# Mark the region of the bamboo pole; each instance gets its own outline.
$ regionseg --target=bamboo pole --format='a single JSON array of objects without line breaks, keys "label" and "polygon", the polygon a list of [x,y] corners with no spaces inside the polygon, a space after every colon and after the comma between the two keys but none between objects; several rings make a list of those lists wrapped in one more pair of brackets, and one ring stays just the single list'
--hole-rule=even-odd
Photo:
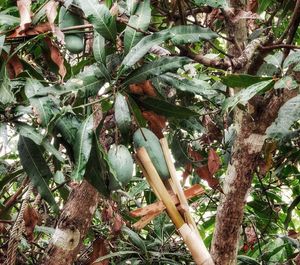
[{"label": "bamboo pole", "polygon": [[171,219],[177,228],[179,228],[185,223],[182,217],[178,211],[170,195],[165,187],[154,166],[145,148],[144,147],[137,149],[137,154],[138,158],[142,164],[148,175],[148,176],[151,180],[150,184],[153,188],[153,189],[157,191],[161,199],[165,205],[168,213]]},{"label": "bamboo pole", "polygon": [[166,207],[168,213],[171,219],[178,230],[183,239],[191,253],[193,258],[197,265],[214,265],[211,257],[208,251],[200,237],[193,229],[185,223],[183,219],[172,200],[171,196],[168,192],[158,174],[145,148],[142,147],[137,150],[137,156],[146,172],[151,182],[153,186],[159,194],[162,200]]},{"label": "bamboo pole", "polygon": [[160,141],[165,158],[170,174],[173,185],[171,185],[174,189],[174,191],[178,196],[181,205],[184,211],[184,216],[189,225],[191,225],[197,234],[199,234],[197,226],[189,210],[189,206],[186,198],[184,194],[184,192],[180,183],[176,176],[176,170],[174,164],[173,164],[167,141],[164,137]]}]

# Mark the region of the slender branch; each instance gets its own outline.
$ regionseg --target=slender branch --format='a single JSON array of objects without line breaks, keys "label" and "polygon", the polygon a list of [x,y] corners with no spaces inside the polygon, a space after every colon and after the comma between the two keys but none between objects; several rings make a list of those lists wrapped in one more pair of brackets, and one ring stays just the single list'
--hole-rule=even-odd
[{"label": "slender branch", "polygon": [[[297,24],[298,19],[299,21],[300,13],[300,0],[297,0],[292,17],[288,26],[279,39],[277,40],[276,44],[278,44],[282,43],[285,37],[289,34],[290,37],[292,32],[297,30],[298,25]],[[291,44],[288,41],[286,42],[289,44]]]},{"label": "slender branch", "polygon": [[300,195],[298,195],[293,201],[290,206],[289,206],[287,210],[287,214],[286,218],[284,222],[284,225],[287,230],[288,226],[288,225],[291,219],[292,212],[297,206],[300,202]]},{"label": "slender branch", "polygon": [[260,49],[265,50],[282,49],[280,48],[295,49],[300,49],[300,46],[289,44],[275,44],[273,45],[265,46],[261,46]]}]

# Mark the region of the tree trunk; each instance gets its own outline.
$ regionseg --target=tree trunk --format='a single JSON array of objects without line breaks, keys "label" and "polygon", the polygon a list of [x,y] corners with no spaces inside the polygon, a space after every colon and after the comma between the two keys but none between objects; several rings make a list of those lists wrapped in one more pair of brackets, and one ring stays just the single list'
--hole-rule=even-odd
[{"label": "tree trunk", "polygon": [[93,186],[84,180],[79,186],[74,188],[64,208],[57,225],[55,232],[52,237],[51,243],[40,264],[45,265],[65,265],[72,264],[80,250],[83,241],[87,233],[99,201],[99,194]]},{"label": "tree trunk", "polygon": [[[297,95],[295,91],[288,90],[278,97],[273,93],[268,96],[255,96],[248,104],[248,111],[236,110],[234,120],[236,132],[236,138],[233,147],[231,161],[227,169],[223,190],[224,192],[217,210],[216,222],[211,249],[211,255],[216,265],[229,265],[236,264],[237,254],[241,229],[241,225],[243,220],[244,208],[249,190],[251,186],[253,175],[259,164],[261,157],[261,150],[266,138],[265,131],[277,117],[279,108],[289,99]],[[234,36],[235,41],[228,46],[229,53],[236,58],[240,55],[238,48],[244,49],[247,36],[246,20],[238,20],[234,23],[227,21],[229,28],[229,37]],[[239,72],[247,72],[254,69],[248,66],[255,65],[256,72],[259,66],[262,61],[261,58],[252,58],[244,68],[239,70]],[[236,0],[229,0],[229,6],[238,9],[243,9],[245,5],[244,1]],[[258,59],[256,64],[255,59]]]},{"label": "tree trunk", "polygon": [[224,193],[217,211],[216,222],[211,250],[211,254],[216,265],[227,265],[236,264],[236,260],[241,226],[243,218],[244,208],[246,202],[247,194],[251,185],[253,175],[259,164],[261,157],[261,150],[266,138],[265,133],[267,127],[271,125],[276,118],[280,107],[289,99],[297,95],[297,92],[292,90],[285,90],[282,95],[277,96],[273,93],[268,96],[257,96],[250,101],[252,113],[240,110],[237,110],[235,117],[235,123],[237,134],[233,148],[231,162],[228,167],[223,189]]}]

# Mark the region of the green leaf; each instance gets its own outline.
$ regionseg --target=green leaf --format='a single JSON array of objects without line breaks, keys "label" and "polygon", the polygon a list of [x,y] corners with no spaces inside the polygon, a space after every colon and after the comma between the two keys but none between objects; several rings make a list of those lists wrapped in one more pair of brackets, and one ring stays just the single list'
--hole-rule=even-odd
[{"label": "green leaf", "polygon": [[185,119],[189,117],[198,115],[197,113],[187,108],[177,105],[172,104],[167,102],[166,101],[151,97],[146,97],[146,96],[139,99],[136,96],[135,98],[140,104],[152,110],[158,114],[163,115],[167,117],[172,117],[180,119]]},{"label": "green leaf", "polygon": [[196,94],[201,95],[206,98],[211,98],[211,97],[216,95],[216,91],[212,89],[211,85],[207,82],[202,80],[196,79],[185,79],[178,75],[170,73],[166,73],[168,74],[160,75],[159,79],[165,82],[169,85],[179,90]]},{"label": "green leaf", "polygon": [[172,35],[171,40],[175,45],[179,45],[189,43],[194,43],[199,41],[200,39],[205,40],[209,40],[214,39],[218,37],[218,34],[214,32],[210,29],[209,28],[205,28],[195,25],[180,25],[182,26],[177,26],[170,29],[171,35]]},{"label": "green leaf", "polygon": [[[3,78],[0,82],[0,103],[4,105],[7,105],[12,103],[15,102],[15,98],[13,93],[11,90],[11,82],[6,75],[7,74],[2,74],[2,78]],[[1,72],[3,72],[2,70]]]},{"label": "green leaf", "polygon": [[[85,70],[84,70],[74,77],[68,80],[64,86],[65,90],[68,91],[73,91],[78,93],[78,97],[81,98],[86,98],[91,96],[95,96],[104,84],[106,82],[102,79],[104,76],[102,75],[108,74],[101,71],[101,70],[96,64],[86,67]],[[105,76],[106,79],[108,77],[106,76]]]},{"label": "green leaf", "polygon": [[283,68],[287,68],[291,65],[299,62],[300,60],[300,52],[292,52],[292,54],[291,52],[285,60],[283,66]]},{"label": "green leaf", "polygon": [[79,0],[79,5],[83,11],[89,22],[94,25],[95,30],[106,39],[110,40],[114,42],[115,42],[116,36],[116,26],[115,19],[111,14],[108,8],[105,4],[101,4],[96,0]]},{"label": "green leaf", "polygon": [[271,0],[262,0],[258,1],[259,3],[258,10],[258,14],[259,14],[266,11],[267,9],[273,1]]},{"label": "green leaf", "polygon": [[30,102],[34,109],[34,111],[38,116],[38,120],[41,125],[46,128],[50,123],[51,120],[54,115],[54,113],[58,112],[57,106],[51,98],[47,96],[48,97],[40,97],[34,98],[36,97],[30,98]]},{"label": "green leaf", "polygon": [[84,178],[97,189],[99,193],[105,196],[109,196],[109,192],[107,184],[107,176],[109,173],[108,167],[109,166],[105,165],[105,160],[104,160],[98,147],[98,145],[96,137],[97,137],[95,133],[93,135],[93,142],[90,157],[88,163],[87,162]]},{"label": "green leaf", "polygon": [[16,123],[17,131],[18,129],[19,134],[30,139],[35,142],[35,144],[39,145],[44,147],[44,149],[55,156],[59,161],[63,162],[64,160],[61,155],[59,151],[42,135],[35,130],[34,127],[28,125],[24,123]]},{"label": "green leaf", "polygon": [[146,246],[144,242],[138,234],[127,227],[125,226],[123,226],[121,230],[121,231],[129,236],[129,240],[136,246],[141,250],[146,253],[147,251],[147,250]]},{"label": "green leaf", "polygon": [[266,133],[269,137],[282,138],[290,132],[290,128],[293,124],[295,122],[299,120],[300,120],[300,95],[294,97],[286,102],[280,109],[278,113],[278,116],[274,122],[267,128]]},{"label": "green leaf", "polygon": [[5,14],[6,13],[1,12],[0,15],[0,25],[11,26],[15,26],[19,24],[20,24],[20,18]]},{"label": "green leaf", "polygon": [[128,25],[125,30],[124,37],[124,51],[126,55],[137,43],[144,35],[142,32],[139,32],[132,28],[133,27],[143,31],[147,30],[151,19],[151,15],[150,0],[144,0],[139,3],[139,4],[137,9],[134,15],[131,15],[129,20]]},{"label": "green leaf", "polygon": [[94,263],[103,261],[104,260],[114,257],[118,257],[124,255],[129,255],[130,259],[132,256],[132,254],[135,254],[139,255],[140,253],[136,251],[117,251],[119,252],[111,253],[109,254],[101,257],[94,261]]},{"label": "green leaf", "polygon": [[93,50],[94,57],[97,62],[105,65],[106,63],[105,45],[105,40],[101,35],[96,32],[94,32]]},{"label": "green leaf", "polygon": [[153,46],[161,44],[172,36],[169,30],[165,30],[161,31],[145,37],[140,40],[129,52],[125,57],[122,62],[121,65],[121,69],[125,67],[125,68],[133,66],[136,62],[140,60]]},{"label": "green leaf", "polygon": [[244,74],[231,74],[233,75],[229,75],[222,77],[221,78],[222,83],[228,86],[228,87],[237,88],[242,88],[250,86],[259,82],[272,79],[272,77],[263,77],[255,76]]},{"label": "green leaf", "polygon": [[238,264],[241,265],[259,265],[261,264],[254,259],[250,257],[243,255],[238,255],[237,258]]},{"label": "green leaf", "polygon": [[140,128],[141,127],[146,127],[147,122],[146,121],[143,116],[141,111],[139,107],[134,100],[129,94],[128,96],[128,104],[134,116],[136,121]]},{"label": "green leaf", "polygon": [[128,8],[128,10],[130,14],[131,15],[135,13],[137,6],[139,2],[136,0],[126,0],[126,4]]},{"label": "green leaf", "polygon": [[1,55],[4,44],[5,39],[5,35],[1,35],[3,36],[0,36],[0,55]]},{"label": "green leaf", "polygon": [[237,105],[239,104],[246,105],[247,102],[255,95],[266,91],[272,87],[274,82],[273,80],[269,80],[267,81],[263,81],[252,85],[244,89],[239,92],[234,96],[226,99],[223,105],[223,110],[225,111],[229,109],[229,108],[233,108]]},{"label": "green leaf", "polygon": [[91,115],[83,121],[76,135],[74,146],[75,169],[73,171],[71,177],[76,180],[82,180],[83,177],[85,173],[86,167],[87,164],[90,156],[92,146],[93,124],[93,115]]},{"label": "green leaf", "polygon": [[282,78],[277,81],[274,86],[274,89],[285,89],[283,88],[290,89],[294,89],[298,87],[298,85],[296,81],[290,76],[286,76]]},{"label": "green leaf", "polygon": [[187,58],[183,57],[162,57],[152,62],[145,64],[131,73],[126,79],[125,84],[139,83],[152,77],[160,75],[166,72],[177,70],[179,68],[191,62],[191,60]]},{"label": "green leaf", "polygon": [[54,128],[61,134],[63,139],[69,144],[72,146],[74,145],[76,136],[79,128],[80,127],[80,123],[79,121],[74,114],[70,113],[66,113],[62,116],[58,117],[56,121],[55,122]]},{"label": "green leaf", "polygon": [[18,146],[18,150],[20,158],[21,163],[26,173],[30,179],[33,185],[37,190],[41,196],[46,201],[52,206],[54,211],[58,211],[58,207],[52,194],[47,184],[48,180],[53,177],[51,172],[43,156],[41,149],[30,139],[21,135],[19,138]]},{"label": "green leaf", "polygon": [[196,0],[194,1],[196,5],[201,6],[210,6],[216,8],[220,8],[218,7],[224,8],[228,7],[227,1],[225,0]]}]

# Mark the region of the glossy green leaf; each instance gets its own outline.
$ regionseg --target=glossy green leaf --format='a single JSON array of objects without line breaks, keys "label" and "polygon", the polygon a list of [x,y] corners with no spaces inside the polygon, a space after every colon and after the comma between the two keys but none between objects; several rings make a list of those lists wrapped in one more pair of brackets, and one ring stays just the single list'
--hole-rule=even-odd
[{"label": "glossy green leaf", "polygon": [[143,97],[139,99],[135,98],[140,104],[147,108],[156,112],[157,114],[166,116],[167,117],[172,117],[180,119],[185,119],[189,117],[198,115],[197,113],[187,108],[169,103],[163,100],[151,97]]},{"label": "glossy green leaf", "polygon": [[237,257],[238,265],[259,265],[261,264],[254,259],[250,257],[243,255],[238,255]]},{"label": "glossy green leaf", "polygon": [[77,75],[74,77],[70,79],[65,83],[64,87],[66,91],[73,91],[77,93],[78,97],[82,98],[86,98],[91,96],[95,96],[104,84],[105,80],[101,78],[107,78],[107,76],[104,77],[103,75],[108,74],[101,71],[101,69],[95,64],[85,68],[85,70],[81,72]]},{"label": "glossy green leaf", "polygon": [[162,75],[158,78],[163,81],[169,85],[179,90],[196,94],[201,95],[206,98],[209,98],[216,95],[216,91],[212,89],[211,85],[207,82],[199,79],[187,79],[175,74],[169,73]]},{"label": "glossy green leaf", "polygon": [[129,12],[131,15],[134,14],[138,5],[139,1],[135,0],[126,0],[126,4]]},{"label": "glossy green leaf", "polygon": [[281,138],[283,137],[290,132],[290,128],[294,122],[299,121],[300,119],[300,95],[294,97],[286,102],[280,109],[278,113],[278,117],[276,119],[272,124],[272,125],[267,128],[266,133],[269,137]]},{"label": "glossy green leaf", "polygon": [[47,138],[46,138],[35,130],[34,127],[28,125],[24,123],[17,123],[16,126],[18,130],[19,134],[30,139],[35,142],[35,144],[42,146],[47,151],[55,156],[59,161],[63,162],[64,160],[61,155],[59,151],[49,142]]},{"label": "glossy green leaf", "polygon": [[285,60],[283,66],[283,68],[286,68],[293,64],[298,63],[300,60],[300,52],[291,52]]},{"label": "glossy green leaf", "polygon": [[57,118],[54,125],[54,130],[55,130],[61,134],[63,139],[69,144],[72,146],[74,146],[77,133],[80,126],[80,122],[79,121],[74,114],[70,113],[66,113]]},{"label": "glossy green leaf", "polygon": [[94,25],[94,29],[101,35],[106,39],[110,40],[114,42],[115,42],[116,36],[116,24],[115,19],[111,14],[108,8],[105,4],[101,4],[96,0],[79,0],[79,5],[83,11],[88,21]]},{"label": "glossy green leaf", "polygon": [[147,123],[143,116],[141,111],[139,107],[132,97],[129,94],[128,97],[128,103],[130,108],[139,127],[145,127]]},{"label": "glossy green leaf", "polygon": [[126,68],[132,66],[144,56],[150,49],[151,48],[156,45],[159,45],[168,39],[172,36],[169,30],[163,30],[163,31],[152,34],[141,39],[129,52],[125,57],[122,62],[121,65],[121,70],[124,66]]},{"label": "glossy green leaf", "polygon": [[115,117],[116,123],[123,136],[127,136],[130,129],[131,123],[131,117],[129,109],[127,102],[125,98],[122,94],[118,93],[117,93],[115,101],[114,109],[115,111]]},{"label": "glossy green leaf", "polygon": [[273,80],[269,80],[267,81],[263,81],[252,85],[244,89],[239,92],[234,96],[226,99],[223,106],[223,110],[227,110],[235,107],[236,105],[240,104],[244,105],[253,97],[258,94],[266,91],[272,87],[274,82]]},{"label": "glossy green leaf", "polygon": [[93,124],[93,115],[91,115],[83,121],[76,135],[74,146],[75,167],[72,173],[71,177],[76,180],[82,180],[83,177],[85,173],[86,167],[87,164],[90,156],[92,146]]},{"label": "glossy green leaf", "polygon": [[252,85],[262,81],[270,80],[273,78],[271,77],[265,77],[255,76],[244,74],[230,74],[232,75],[228,75],[221,77],[221,82],[229,87],[236,88],[244,88]]},{"label": "glossy green leaf", "polygon": [[0,55],[1,55],[4,44],[5,39],[5,35],[1,35],[3,36],[0,36]]},{"label": "glossy green leaf", "polygon": [[152,77],[160,75],[166,72],[173,71],[177,70],[178,69],[191,62],[191,60],[187,58],[183,57],[162,57],[152,62],[145,64],[136,70],[131,73],[126,79],[125,84],[139,83]]},{"label": "glossy green leaf", "polygon": [[194,43],[199,41],[200,40],[210,40],[214,39],[218,37],[218,35],[214,32],[211,29],[202,27],[195,25],[180,25],[182,26],[177,26],[170,29],[171,36],[172,34],[171,40],[175,45],[179,45],[189,43]]},{"label": "glossy green leaf", "polygon": [[43,156],[41,149],[30,139],[21,135],[19,138],[18,146],[18,150],[20,158],[21,163],[26,173],[30,179],[33,185],[37,190],[43,199],[51,205],[55,211],[58,211],[58,208],[54,199],[53,195],[50,190],[47,183],[53,176]]},{"label": "glossy green leaf", "polygon": [[87,162],[84,178],[89,182],[97,189],[99,193],[105,196],[108,196],[109,194],[107,179],[109,172],[109,170],[107,170],[108,166],[106,165],[104,160],[99,150],[98,151],[98,146],[96,138],[96,134],[94,133],[92,137],[93,137],[92,141],[93,141],[91,152],[88,163]]},{"label": "glossy green leaf", "polygon": [[224,8],[228,7],[227,1],[225,0],[194,0],[195,4],[199,6],[210,6],[216,8]]},{"label": "glossy green leaf", "polygon": [[126,55],[137,43],[144,35],[142,32],[139,32],[132,28],[133,27],[143,31],[147,30],[151,19],[151,15],[150,0],[142,0],[138,5],[138,7],[134,15],[131,15],[129,20],[128,25],[125,30],[124,37],[124,51]]},{"label": "glossy green leaf", "polygon": [[141,250],[146,253],[147,251],[146,245],[145,244],[141,237],[138,234],[127,227],[125,226],[123,226],[121,230],[121,231],[129,236],[129,240],[137,247]]},{"label": "glossy green leaf", "polygon": [[[11,89],[11,82],[6,75],[2,74],[2,78],[0,80],[0,104],[5,105],[11,104],[11,103],[15,102],[15,98],[13,93]],[[3,72],[2,70],[1,72]]]},{"label": "glossy green leaf", "polygon": [[105,65],[106,63],[105,45],[105,41],[104,37],[102,37],[99,33],[95,32],[94,33],[93,50],[94,57],[97,62]]},{"label": "glossy green leaf", "polygon": [[283,88],[290,89],[294,89],[298,87],[298,86],[297,82],[293,79],[294,78],[290,76],[286,76],[284,77],[283,77],[276,82],[274,86],[274,89],[285,89]]}]

